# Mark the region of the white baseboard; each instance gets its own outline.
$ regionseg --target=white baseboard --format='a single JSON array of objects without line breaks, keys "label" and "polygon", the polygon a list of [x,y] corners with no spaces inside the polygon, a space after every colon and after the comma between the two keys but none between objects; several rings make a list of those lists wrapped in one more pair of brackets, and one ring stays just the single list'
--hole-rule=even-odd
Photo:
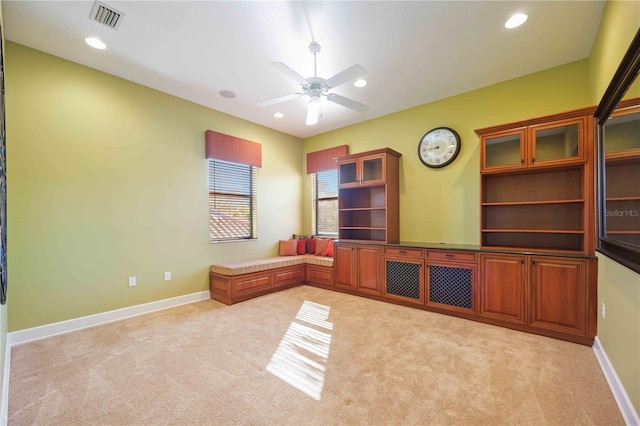
[{"label": "white baseboard", "polygon": [[608,383],[627,426],[640,426],[640,419],[623,386],[613,367],[597,337],[596,337],[594,341],[593,349]]},{"label": "white baseboard", "polygon": [[147,303],[73,319],[9,333],[7,337],[7,347],[14,345],[41,339],[90,327],[124,319],[178,306],[203,300],[209,299],[210,295],[209,290]]}]

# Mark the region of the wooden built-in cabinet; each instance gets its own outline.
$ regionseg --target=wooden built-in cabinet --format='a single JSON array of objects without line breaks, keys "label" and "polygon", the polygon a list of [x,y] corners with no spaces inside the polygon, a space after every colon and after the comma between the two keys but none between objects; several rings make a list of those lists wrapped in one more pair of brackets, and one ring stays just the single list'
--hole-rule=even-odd
[{"label": "wooden built-in cabinet", "polygon": [[[595,255],[593,107],[580,110],[479,130],[481,161],[480,247],[398,243],[398,153],[387,148],[338,158],[339,170],[339,239],[335,242],[334,273],[335,289],[377,299],[466,318],[584,344],[591,345],[596,334],[597,306],[597,259]],[[607,154],[607,204],[628,212],[640,211],[640,139],[631,145]],[[635,242],[640,234],[635,220],[635,228],[628,228],[609,218],[606,231],[624,233]],[[640,108],[632,131],[640,132]],[[610,177],[621,176],[610,185]]]},{"label": "wooden built-in cabinet", "polygon": [[[579,336],[591,334],[595,336],[595,323],[597,304],[595,297],[595,275],[590,275],[592,260],[555,257],[529,256],[530,274],[529,272],[530,286],[529,292],[530,304],[529,323],[531,327],[563,333],[572,333]],[[593,313],[592,323],[588,314]],[[589,293],[589,289],[594,289],[593,293]]]},{"label": "wooden built-in cabinet", "polygon": [[384,297],[388,299],[416,305],[423,305],[425,298],[425,290],[424,286],[425,280],[424,272],[425,268],[424,249],[414,248],[384,247]]},{"label": "wooden built-in cabinet", "polygon": [[480,320],[591,345],[596,333],[596,283],[594,183],[594,168],[593,107],[475,131],[480,136],[481,206],[479,304],[478,316]]},{"label": "wooden built-in cabinet", "polygon": [[353,244],[334,244],[334,284],[337,289],[351,290],[355,290],[356,270],[356,260],[355,256],[356,252],[356,246]]},{"label": "wooden built-in cabinet", "polygon": [[427,271],[426,276],[426,292],[427,296],[425,302],[428,307],[449,312],[455,311],[466,314],[475,314],[477,303],[476,275],[477,271],[477,253],[469,251],[437,250],[426,250],[426,256]]},{"label": "wooden built-in cabinet", "polygon": [[480,253],[480,308],[478,314],[482,317],[518,324],[526,324],[526,305],[525,298],[526,268],[524,255],[508,254]]},{"label": "wooden built-in cabinet", "polygon": [[382,248],[378,246],[359,245],[356,249],[357,274],[356,281],[356,288],[358,292],[379,296],[382,292],[382,286],[383,276],[381,268],[382,262]]},{"label": "wooden built-in cabinet", "polygon": [[377,150],[354,154],[337,158],[338,163],[339,197],[339,239],[355,241],[371,241],[383,243],[396,243],[399,239],[399,160],[400,154],[390,149],[386,148]]},{"label": "wooden built-in cabinet", "polygon": [[378,246],[359,245],[351,244],[336,244],[334,250],[335,287],[338,289],[357,292],[370,295],[380,296],[382,292],[382,273],[381,269],[382,255],[382,248]]},{"label": "wooden built-in cabinet", "polygon": [[529,329],[543,334],[561,338],[571,335],[576,337],[567,339],[590,344],[596,333],[596,293],[595,259],[558,257],[554,256],[528,255],[493,253],[480,253],[480,303],[479,318],[488,322],[500,324],[505,322],[525,326]]},{"label": "wooden built-in cabinet", "polygon": [[481,159],[481,247],[488,248],[575,254],[593,254],[595,249],[594,239],[593,176],[593,119],[582,110],[565,114],[563,119],[557,118],[549,123],[540,118],[525,126],[521,122],[510,126],[501,126],[475,131],[480,137]]},{"label": "wooden built-in cabinet", "polygon": [[334,261],[335,290],[502,326],[583,344],[591,345],[596,334],[597,302],[597,257],[577,255],[570,256],[547,253],[489,251],[472,245],[467,249],[445,248],[441,245],[402,243],[395,245],[381,245],[369,243],[343,242],[337,240],[335,244]]}]

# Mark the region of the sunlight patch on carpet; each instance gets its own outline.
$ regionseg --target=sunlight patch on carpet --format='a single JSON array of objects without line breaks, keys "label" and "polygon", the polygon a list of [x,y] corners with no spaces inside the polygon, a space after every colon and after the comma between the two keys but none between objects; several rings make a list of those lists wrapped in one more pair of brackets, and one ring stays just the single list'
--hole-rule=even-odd
[{"label": "sunlight patch on carpet", "polygon": [[290,325],[266,368],[271,373],[292,386],[302,391],[316,400],[320,400],[323,387],[331,340],[331,334],[318,329],[333,330],[333,324],[327,321],[329,314],[330,307],[312,302],[306,300],[302,305],[295,319]]}]

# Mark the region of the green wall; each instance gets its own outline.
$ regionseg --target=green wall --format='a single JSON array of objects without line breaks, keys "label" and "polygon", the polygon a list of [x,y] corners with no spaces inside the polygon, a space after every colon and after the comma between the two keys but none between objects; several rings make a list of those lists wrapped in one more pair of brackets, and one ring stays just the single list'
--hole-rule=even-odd
[{"label": "green wall", "polygon": [[[606,303],[606,319],[599,318],[598,327],[598,337],[637,412],[640,412],[640,275],[599,253],[598,290],[599,305]],[[610,1],[606,5],[600,27],[589,60],[589,94],[591,103],[598,103],[640,26],[640,2]],[[640,96],[640,80],[626,96]]]},{"label": "green wall", "polygon": [[[8,210],[9,332],[148,302],[208,290],[208,266],[213,263],[277,255],[277,241],[301,231],[302,144],[299,139],[17,44],[7,43],[6,58],[7,151],[8,165]],[[262,143],[263,165],[258,174],[258,241],[209,244],[207,166],[204,154],[204,132],[209,129]],[[137,276],[137,287],[128,287],[128,276]],[[172,281],[163,281],[164,271],[172,272]]]},{"label": "green wall", "polygon": [[[479,192],[479,139],[473,130],[481,128],[579,108],[589,105],[587,97],[587,59],[427,104],[383,117],[309,138],[304,141],[304,153],[342,144],[349,145],[351,154],[383,147],[389,147],[401,153],[400,172],[400,239],[404,241],[418,241],[469,244],[479,244],[480,233]],[[442,169],[429,169],[421,163],[417,154],[418,142],[427,131],[438,126],[452,127],[460,134],[463,148],[454,163]],[[304,225],[310,224],[310,206],[304,206]],[[310,184],[304,184],[304,198],[308,200]]]}]

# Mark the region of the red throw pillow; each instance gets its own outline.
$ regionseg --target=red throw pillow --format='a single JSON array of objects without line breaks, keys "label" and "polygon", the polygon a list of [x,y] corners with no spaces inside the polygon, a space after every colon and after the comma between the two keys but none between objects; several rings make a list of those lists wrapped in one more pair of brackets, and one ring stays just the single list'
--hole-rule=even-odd
[{"label": "red throw pillow", "polygon": [[308,243],[306,252],[311,254],[315,254],[316,246],[316,239],[314,238],[312,238],[308,240]]},{"label": "red throw pillow", "polygon": [[321,256],[333,257],[334,255],[334,247],[333,240],[329,240],[329,242],[326,248],[322,253]]},{"label": "red throw pillow", "polygon": [[318,255],[322,255],[322,254],[331,240],[322,238],[323,239],[317,239],[316,242],[315,250],[314,254]]},{"label": "red throw pillow", "polygon": [[298,255],[302,255],[306,253],[307,249],[307,245],[308,241],[307,239],[300,239],[295,241],[297,241],[297,253]]},{"label": "red throw pillow", "polygon": [[279,245],[279,252],[280,256],[293,256],[297,255],[297,241],[295,240],[280,240]]}]

